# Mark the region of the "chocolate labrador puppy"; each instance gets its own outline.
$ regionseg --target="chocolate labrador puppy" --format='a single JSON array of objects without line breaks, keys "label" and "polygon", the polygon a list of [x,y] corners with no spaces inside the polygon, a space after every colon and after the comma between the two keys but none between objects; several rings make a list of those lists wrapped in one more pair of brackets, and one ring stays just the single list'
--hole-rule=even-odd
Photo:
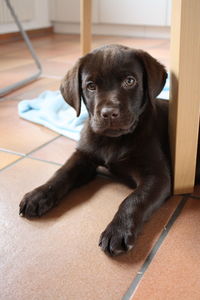
[{"label": "chocolate labrador puppy", "polygon": [[74,188],[87,183],[95,177],[99,166],[104,166],[113,174],[133,188],[133,192],[122,202],[113,219],[101,235],[99,244],[103,251],[113,256],[129,250],[133,247],[136,238],[144,222],[151,214],[157,208],[171,195],[171,176],[170,157],[168,137],[168,102],[155,99],[163,88],[167,77],[166,69],[155,59],[146,52],[119,45],[108,45],[95,50],[81,58],[62,80],[61,87],[61,92],[64,98],[76,111],[79,117],[81,106],[81,98],[85,104],[89,114],[89,118],[85,124],[76,150],[69,160],[44,184],[26,194],[20,204],[20,215],[27,217],[41,216],[52,208]]}]

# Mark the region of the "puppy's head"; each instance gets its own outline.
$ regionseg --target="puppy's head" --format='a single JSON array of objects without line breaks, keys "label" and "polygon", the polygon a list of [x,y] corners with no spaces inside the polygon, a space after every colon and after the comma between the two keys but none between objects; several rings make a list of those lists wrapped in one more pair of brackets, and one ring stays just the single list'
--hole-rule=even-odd
[{"label": "puppy's head", "polygon": [[140,116],[144,111],[148,103],[153,104],[155,98],[161,91],[165,83],[167,75],[165,69],[160,63],[147,53],[141,50],[137,50],[119,45],[109,45],[95,50],[78,60],[74,67],[67,73],[61,83],[61,92],[64,98],[77,112],[77,117],[80,113],[81,99],[82,98],[89,112],[90,124],[93,131],[99,134],[114,137],[130,133],[136,128]]}]

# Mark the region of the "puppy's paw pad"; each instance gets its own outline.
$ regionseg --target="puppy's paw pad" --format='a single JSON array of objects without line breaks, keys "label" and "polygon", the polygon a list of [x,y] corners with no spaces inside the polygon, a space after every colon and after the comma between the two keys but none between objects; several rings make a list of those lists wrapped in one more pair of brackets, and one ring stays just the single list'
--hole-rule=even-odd
[{"label": "puppy's paw pad", "polygon": [[134,245],[135,238],[134,234],[130,232],[131,231],[119,227],[111,223],[101,235],[99,245],[103,251],[107,254],[111,256],[116,256],[126,252],[132,249]]},{"label": "puppy's paw pad", "polygon": [[45,192],[44,190],[38,188],[26,194],[25,195],[20,203],[19,208],[19,215],[23,217],[29,217],[29,218],[41,216],[49,210],[54,206],[55,200],[52,196],[51,192],[49,191]]}]

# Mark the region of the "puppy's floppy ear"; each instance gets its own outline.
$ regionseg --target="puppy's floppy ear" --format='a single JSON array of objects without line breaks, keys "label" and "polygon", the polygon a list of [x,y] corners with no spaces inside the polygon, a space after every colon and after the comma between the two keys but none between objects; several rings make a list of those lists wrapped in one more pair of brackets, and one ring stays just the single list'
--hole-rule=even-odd
[{"label": "puppy's floppy ear", "polygon": [[75,64],[73,68],[68,71],[68,72],[64,77],[61,82],[60,89],[62,95],[66,102],[76,110],[77,116],[77,118],[80,114],[81,106],[81,90],[80,77],[79,73],[81,63],[81,59],[80,58],[76,64]]},{"label": "puppy's floppy ear", "polygon": [[139,58],[142,63],[145,70],[149,95],[151,100],[155,98],[159,95],[163,88],[165,84],[167,77],[167,73],[165,67],[149,54],[146,52],[138,49],[137,53]]}]

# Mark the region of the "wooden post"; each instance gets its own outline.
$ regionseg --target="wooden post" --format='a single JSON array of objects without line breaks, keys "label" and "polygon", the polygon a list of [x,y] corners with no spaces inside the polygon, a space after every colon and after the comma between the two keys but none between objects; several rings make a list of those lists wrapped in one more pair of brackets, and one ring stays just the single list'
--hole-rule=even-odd
[{"label": "wooden post", "polygon": [[169,125],[171,144],[171,150],[173,162],[174,178],[174,194],[192,192],[194,184],[198,136],[200,109],[200,0],[173,0],[172,11],[171,40],[171,81],[170,102]]},{"label": "wooden post", "polygon": [[81,28],[81,51],[82,55],[84,55],[89,52],[90,52],[91,48],[91,12],[92,0],[82,0],[80,1],[81,7],[81,14],[80,18]]}]

